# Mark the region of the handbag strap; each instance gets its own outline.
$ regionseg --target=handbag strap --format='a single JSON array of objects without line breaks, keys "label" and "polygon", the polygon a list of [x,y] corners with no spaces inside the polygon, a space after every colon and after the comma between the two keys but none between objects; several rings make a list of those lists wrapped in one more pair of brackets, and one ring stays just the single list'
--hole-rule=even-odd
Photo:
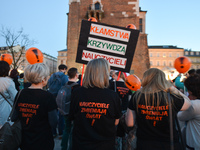
[{"label": "handbag strap", "polygon": [[22,91],[21,89],[18,93],[14,103],[12,109],[8,118],[7,121],[10,121],[11,119],[11,117],[13,114],[18,100],[21,92]]},{"label": "handbag strap", "polygon": [[11,107],[12,107],[12,105],[2,93],[0,91],[0,95],[8,102]]},{"label": "handbag strap", "polygon": [[181,146],[182,150],[185,150],[184,146],[185,147],[183,140],[182,133],[180,127],[179,121],[178,120],[176,115],[175,118],[175,122],[177,126],[178,130],[181,143]]},{"label": "handbag strap", "polygon": [[[171,150],[174,150],[173,133],[173,124],[172,119],[173,121],[172,112],[172,106],[170,98],[170,92],[167,93],[167,94],[169,106],[169,111],[170,125],[170,136]],[[181,131],[179,123],[177,117],[177,115],[175,115],[175,123],[178,129],[178,134],[180,139],[181,145],[181,149],[184,150],[185,150],[185,146],[184,145]]]},{"label": "handbag strap", "polygon": [[170,131],[170,149],[173,150],[174,150],[174,146],[173,135],[173,124],[172,120],[173,122],[172,115],[172,107],[170,98],[170,94],[171,93],[167,92],[168,101],[169,107],[169,117]]}]

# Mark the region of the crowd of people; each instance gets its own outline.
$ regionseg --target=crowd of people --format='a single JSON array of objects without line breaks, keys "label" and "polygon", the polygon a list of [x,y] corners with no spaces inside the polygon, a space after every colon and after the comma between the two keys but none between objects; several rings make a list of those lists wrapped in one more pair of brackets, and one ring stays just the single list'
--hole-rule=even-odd
[{"label": "crowd of people", "polygon": [[[173,84],[166,79],[164,72],[156,68],[152,68],[145,71],[141,80],[141,89],[136,91],[132,91],[126,87],[124,73],[117,71],[111,70],[108,61],[102,58],[98,58],[88,62],[83,78],[82,82],[77,68],[72,67],[68,69],[66,65],[61,64],[58,68],[59,72],[53,73],[49,78],[49,69],[44,63],[38,63],[27,66],[23,74],[19,74],[16,68],[10,71],[10,67],[8,63],[0,60],[0,128],[4,125],[11,111],[13,104],[16,103],[12,119],[13,122],[19,120],[22,125],[22,141],[20,147],[21,150],[54,150],[54,139],[57,135],[61,142],[61,149],[64,150],[156,150],[168,150],[172,147],[176,150],[182,150],[186,146],[188,150],[200,150],[200,108],[200,76],[197,70],[187,77],[182,84],[187,91],[187,95]],[[66,94],[61,91],[65,86],[70,88],[70,97],[66,98],[71,100],[65,104],[67,106],[61,108],[62,104],[59,98]],[[60,110],[64,109],[68,109],[65,114]],[[177,128],[180,122],[181,133]],[[43,88],[47,86],[47,91]],[[180,80],[178,76],[176,80]],[[24,85],[28,82],[28,86]],[[8,99],[8,103],[4,98]]]}]

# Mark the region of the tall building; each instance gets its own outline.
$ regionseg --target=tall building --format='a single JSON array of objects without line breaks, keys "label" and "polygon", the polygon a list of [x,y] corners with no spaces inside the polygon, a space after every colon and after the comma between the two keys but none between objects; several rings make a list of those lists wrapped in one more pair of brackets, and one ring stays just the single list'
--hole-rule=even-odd
[{"label": "tall building", "polygon": [[76,56],[79,38],[80,29],[81,25],[81,21],[84,19],[86,20],[91,17],[95,17],[99,22],[111,25],[122,26],[120,27],[125,27],[129,24],[134,24],[140,31],[140,33],[133,60],[130,73],[135,73],[141,79],[144,72],[150,67],[148,50],[147,41],[147,35],[145,31],[146,17],[146,11],[142,11],[139,6],[139,0],[69,0],[68,26],[67,37],[67,67],[77,67],[81,71],[82,64],[75,63]]}]

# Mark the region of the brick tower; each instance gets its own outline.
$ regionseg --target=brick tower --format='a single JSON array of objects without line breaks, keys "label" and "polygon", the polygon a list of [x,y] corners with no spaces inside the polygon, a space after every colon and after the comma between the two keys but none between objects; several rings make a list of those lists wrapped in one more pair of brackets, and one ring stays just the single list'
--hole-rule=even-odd
[{"label": "brick tower", "polygon": [[145,32],[145,23],[146,11],[141,11],[139,7],[139,0],[69,0],[69,9],[68,20],[67,43],[67,67],[77,67],[80,72],[81,70],[82,64],[75,63],[76,56],[79,38],[80,29],[81,25],[81,21],[84,19],[86,20],[91,17],[95,17],[99,22],[118,26],[125,27],[129,24],[135,24],[140,33],[133,60],[130,73],[134,73],[140,78],[142,78],[143,72],[150,67],[148,50],[147,41],[147,35]]}]

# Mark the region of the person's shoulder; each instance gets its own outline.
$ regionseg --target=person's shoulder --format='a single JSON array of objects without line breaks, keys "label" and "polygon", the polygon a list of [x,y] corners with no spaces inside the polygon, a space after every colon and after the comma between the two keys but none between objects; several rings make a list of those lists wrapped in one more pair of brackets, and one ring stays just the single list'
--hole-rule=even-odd
[{"label": "person's shoulder", "polygon": [[198,107],[199,109],[200,105],[200,99],[195,99],[197,100],[191,100],[191,104],[195,107]]},{"label": "person's shoulder", "polygon": [[116,96],[117,95],[118,97],[118,94],[114,91],[113,90],[108,88],[104,88],[105,93],[111,96]]}]

